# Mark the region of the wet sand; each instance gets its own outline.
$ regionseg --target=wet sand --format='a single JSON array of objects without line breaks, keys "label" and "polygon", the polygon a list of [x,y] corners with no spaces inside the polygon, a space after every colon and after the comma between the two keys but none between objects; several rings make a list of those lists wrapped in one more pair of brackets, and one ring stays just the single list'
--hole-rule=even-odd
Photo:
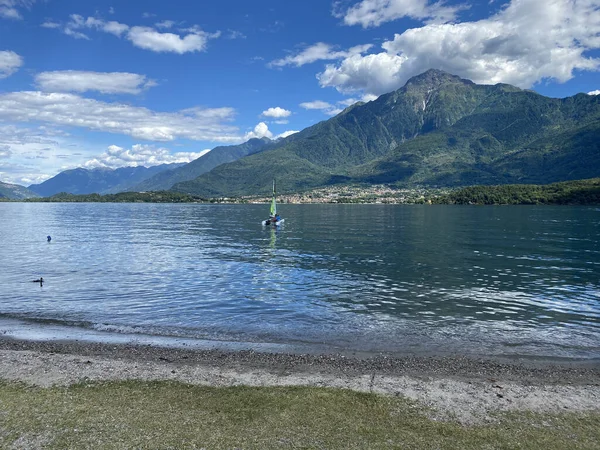
[{"label": "wet sand", "polygon": [[248,351],[190,350],[131,344],[120,345],[69,341],[27,341],[0,337],[0,378],[39,386],[66,385],[88,381],[135,380],[174,380],[186,383],[213,386],[289,386],[294,385],[332,387],[408,397],[434,409],[433,415],[442,418],[454,418],[466,424],[490,420],[492,413],[506,411],[560,412],[569,411],[600,411],[600,361],[487,360],[459,356],[427,357],[412,355],[390,357],[383,355],[351,355],[331,354],[323,355],[268,353]]}]

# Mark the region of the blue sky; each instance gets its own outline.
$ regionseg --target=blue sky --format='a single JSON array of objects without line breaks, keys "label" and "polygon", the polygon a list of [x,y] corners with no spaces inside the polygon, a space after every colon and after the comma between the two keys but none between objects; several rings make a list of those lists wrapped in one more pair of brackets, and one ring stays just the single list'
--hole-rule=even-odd
[{"label": "blue sky", "polygon": [[0,0],[0,181],[27,185],[43,181],[64,170],[76,167],[117,167],[191,161],[215,146],[241,143],[251,137],[282,137],[333,116],[357,100],[368,101],[404,85],[409,78],[431,68],[442,69],[483,84],[508,83],[554,97],[566,97],[580,92],[596,94],[600,87],[600,0],[485,0],[480,2],[411,0],[222,0],[218,1],[44,0]]}]

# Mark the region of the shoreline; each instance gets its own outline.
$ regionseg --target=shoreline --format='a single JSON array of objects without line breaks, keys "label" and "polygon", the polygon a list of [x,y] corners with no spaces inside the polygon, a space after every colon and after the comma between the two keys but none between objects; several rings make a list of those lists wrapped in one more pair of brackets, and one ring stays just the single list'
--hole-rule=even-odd
[{"label": "shoreline", "polygon": [[545,361],[502,361],[456,355],[440,357],[414,355],[395,357],[380,355],[357,357],[340,354],[299,354],[258,352],[250,350],[230,351],[156,347],[151,345],[84,343],[76,341],[27,341],[4,337],[0,341],[0,379],[44,387],[59,385],[66,386],[83,382],[105,382],[125,380],[156,381],[162,380],[217,387],[244,385],[262,387],[287,386],[312,386],[347,389],[364,392],[407,397],[433,409],[440,418],[452,418],[466,424],[490,420],[490,415],[497,412],[524,411],[560,413],[570,411],[600,411],[600,362],[558,364]]}]

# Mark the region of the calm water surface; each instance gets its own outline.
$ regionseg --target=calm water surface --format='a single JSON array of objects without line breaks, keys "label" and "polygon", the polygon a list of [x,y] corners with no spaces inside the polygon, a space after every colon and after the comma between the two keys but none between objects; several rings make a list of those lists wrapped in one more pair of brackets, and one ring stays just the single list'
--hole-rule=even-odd
[{"label": "calm water surface", "polygon": [[[591,207],[492,207],[353,205],[281,205],[280,210],[287,223],[279,231],[259,225],[269,208],[265,205],[221,205],[0,203],[0,333],[35,339],[45,328],[107,339],[117,336],[146,340],[175,339],[187,343],[199,340],[253,344],[322,347],[340,350],[582,358],[600,358],[600,209]],[[47,281],[41,286],[30,281],[41,276]]]}]

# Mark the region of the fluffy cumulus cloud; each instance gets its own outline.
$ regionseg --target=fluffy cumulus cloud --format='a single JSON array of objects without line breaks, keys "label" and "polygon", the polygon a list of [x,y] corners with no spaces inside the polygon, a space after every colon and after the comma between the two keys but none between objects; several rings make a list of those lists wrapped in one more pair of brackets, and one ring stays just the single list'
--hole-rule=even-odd
[{"label": "fluffy cumulus cloud", "polygon": [[35,1],[36,0],[0,0],[0,18],[19,20],[23,18],[19,10],[23,8],[30,8]]},{"label": "fluffy cumulus cloud", "polygon": [[335,15],[343,18],[344,23],[348,25],[360,25],[364,28],[381,25],[382,23],[406,17],[421,20],[428,22],[442,23],[451,21],[455,19],[457,12],[465,7],[459,6],[447,6],[444,1],[414,0],[364,0],[344,11],[337,11]]},{"label": "fluffy cumulus cloud", "polygon": [[[493,84],[500,82],[513,84],[526,89],[545,79],[552,79],[562,82],[569,80],[575,70],[597,70],[600,66],[600,59],[587,55],[590,50],[600,49],[600,5],[597,0],[512,0],[498,13],[486,19],[472,22],[452,23],[432,23],[416,28],[409,29],[382,44],[383,52],[366,55],[352,55],[337,64],[330,64],[317,76],[322,87],[333,87],[344,93],[359,91],[369,94],[378,95],[401,87],[409,78],[430,68],[442,69],[480,83]],[[394,18],[389,8],[397,2],[365,0],[355,7],[370,8],[378,13],[366,22],[355,22],[366,26],[375,25]],[[346,19],[355,9],[351,8],[344,17],[346,23],[354,23]]]},{"label": "fluffy cumulus cloud", "polygon": [[289,130],[275,136],[273,134],[269,129],[267,124],[263,122],[259,122],[253,130],[245,134],[244,139],[246,141],[253,138],[261,138],[266,137],[270,139],[277,139],[284,138],[299,131],[295,130]]},{"label": "fluffy cumulus cloud", "polygon": [[172,52],[180,54],[189,52],[202,51],[206,48],[208,37],[208,33],[190,33],[183,37],[173,33],[162,33],[148,27],[141,27],[137,26],[131,28],[127,37],[137,47],[156,52]]},{"label": "fluffy cumulus cloud", "polygon": [[373,45],[368,44],[352,47],[346,51],[335,50],[333,46],[325,43],[320,42],[306,48],[300,52],[294,55],[290,55],[284,58],[273,61],[268,65],[271,67],[280,67],[288,65],[292,65],[298,67],[321,60],[336,60],[362,54],[368,51]]},{"label": "fluffy cumulus cloud", "polygon": [[40,122],[53,125],[79,127],[93,130],[128,135],[138,139],[158,141],[170,141],[180,138],[228,143],[240,142],[237,128],[228,124],[233,118],[235,111],[231,108],[193,108],[175,112],[157,112],[146,108],[132,106],[125,104],[104,102],[68,93],[47,93],[35,91],[25,91],[0,94],[0,120],[23,122]]},{"label": "fluffy cumulus cloud", "polygon": [[268,125],[264,122],[259,122],[253,130],[245,134],[244,139],[246,141],[253,138],[261,138],[266,137],[270,139],[273,138],[273,133],[269,130]]},{"label": "fluffy cumulus cloud", "polygon": [[135,144],[129,149],[123,148],[116,145],[109,146],[106,151],[100,155],[85,162],[83,166],[87,168],[109,168],[114,169],[123,167],[138,166],[143,166],[148,167],[162,164],[181,163],[188,163],[202,156],[211,150],[207,149],[199,152],[178,152],[172,153],[170,149],[161,147],[157,148],[151,145]]},{"label": "fluffy cumulus cloud", "polygon": [[5,78],[11,75],[17,71],[21,67],[23,63],[23,58],[15,52],[11,51],[0,51],[0,79]]},{"label": "fluffy cumulus cloud", "polygon": [[157,85],[153,80],[149,80],[143,75],[133,73],[121,72],[111,72],[113,73],[101,72],[79,71],[68,70],[64,71],[43,72],[35,76],[35,81],[38,87],[44,91],[57,92],[77,92],[96,91],[108,94],[137,94],[148,88]]},{"label": "fluffy cumulus cloud", "polygon": [[600,95],[600,90],[596,90],[594,91],[588,92],[588,95]]},{"label": "fluffy cumulus cloud", "polygon": [[263,111],[261,115],[265,117],[276,118],[285,118],[290,116],[291,115],[291,111],[284,109],[280,107],[271,107],[264,111]]},{"label": "fluffy cumulus cloud", "polygon": [[[114,21],[107,21],[94,17],[84,17],[73,13],[65,25],[50,21],[46,22],[41,26],[48,28],[60,28],[66,34],[77,39],[90,39],[86,31],[91,30],[104,32],[128,39],[134,46],[156,52],[169,52],[181,54],[191,52],[204,51],[209,40],[220,36],[220,32],[208,33],[196,26],[182,29],[177,32],[161,32],[155,28],[143,26],[132,26]],[[176,24],[172,21],[164,21],[156,24],[158,29],[169,29]]]}]

